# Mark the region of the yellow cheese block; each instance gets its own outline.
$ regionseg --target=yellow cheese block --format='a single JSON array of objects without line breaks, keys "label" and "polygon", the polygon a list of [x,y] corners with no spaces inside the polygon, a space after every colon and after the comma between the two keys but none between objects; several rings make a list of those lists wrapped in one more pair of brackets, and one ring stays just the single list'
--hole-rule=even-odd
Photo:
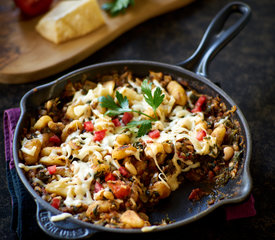
[{"label": "yellow cheese block", "polygon": [[45,38],[57,44],[82,36],[96,29],[105,23],[101,10],[96,0],[64,0],[66,1],[61,1],[52,9],[44,16],[42,17],[36,26],[36,30]]}]

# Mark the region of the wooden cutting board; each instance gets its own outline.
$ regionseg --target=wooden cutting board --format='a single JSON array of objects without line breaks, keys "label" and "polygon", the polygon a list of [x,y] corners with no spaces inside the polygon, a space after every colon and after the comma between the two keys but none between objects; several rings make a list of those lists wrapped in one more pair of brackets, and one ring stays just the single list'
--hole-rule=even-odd
[{"label": "wooden cutting board", "polygon": [[[126,13],[115,17],[111,17],[104,12],[104,16],[106,20],[106,24],[98,29],[83,37],[64,43],[57,45],[46,40],[39,35],[35,30],[35,26],[40,17],[29,19],[25,19],[20,15],[20,11],[14,6],[13,1],[0,0],[0,21],[1,25],[0,36],[0,83],[16,84],[30,82],[44,78],[62,71],[81,61],[110,42],[123,33],[137,25],[151,18],[176,9],[185,6],[195,0],[136,0],[134,6],[129,8]],[[99,4],[105,3],[107,0],[99,0]]]}]

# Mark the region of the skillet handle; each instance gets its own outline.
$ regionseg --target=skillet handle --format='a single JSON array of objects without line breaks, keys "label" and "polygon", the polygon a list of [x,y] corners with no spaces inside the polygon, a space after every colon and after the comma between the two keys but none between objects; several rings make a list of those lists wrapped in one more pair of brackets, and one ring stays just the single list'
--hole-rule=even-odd
[{"label": "skillet handle", "polygon": [[[215,55],[241,31],[248,21],[251,15],[251,10],[249,6],[243,3],[239,2],[232,2],[225,6],[213,19],[209,25],[198,47],[191,57],[186,60],[179,63],[177,65],[194,72],[207,78],[208,65]],[[235,13],[240,13],[241,15],[231,26],[224,30],[226,21]]]},{"label": "skillet handle", "polygon": [[89,228],[85,228],[78,225],[69,220],[71,219],[69,218],[55,222],[51,221],[51,216],[53,216],[53,213],[45,208],[36,200],[37,209],[36,216],[39,227],[47,234],[52,237],[58,239],[82,239],[90,237],[96,233],[97,231],[92,230]]}]

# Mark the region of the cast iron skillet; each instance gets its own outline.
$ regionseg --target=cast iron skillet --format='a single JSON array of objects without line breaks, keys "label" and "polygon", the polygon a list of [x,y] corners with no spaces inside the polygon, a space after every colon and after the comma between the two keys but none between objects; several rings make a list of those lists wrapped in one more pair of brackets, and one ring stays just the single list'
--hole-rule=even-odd
[{"label": "cast iron skillet", "polygon": [[[32,90],[25,94],[20,103],[21,111],[21,115],[15,133],[13,145],[13,151],[16,168],[19,175],[22,181],[35,200],[37,205],[37,221],[41,228],[49,235],[55,238],[78,239],[90,237],[95,233],[100,231],[104,231],[120,233],[142,233],[141,229],[114,229],[83,222],[72,218],[57,222],[51,222],[50,217],[61,213],[37,195],[29,183],[22,170],[18,166],[19,161],[18,152],[20,148],[20,137],[24,127],[28,126],[29,117],[33,115],[35,110],[43,103],[49,99],[59,96],[63,90],[68,80],[73,82],[81,80],[83,74],[87,75],[88,79],[92,79],[98,74],[108,74],[114,70],[121,71],[126,67],[136,75],[141,76],[146,76],[150,70],[152,71],[168,73],[180,81],[182,79],[187,80],[191,87],[211,96],[215,96],[219,95],[226,104],[229,109],[236,104],[223,90],[206,78],[207,74],[207,66],[210,61],[244,26],[247,22],[251,14],[251,10],[246,4],[238,2],[233,2],[224,7],[214,18],[207,29],[199,46],[195,52],[191,57],[175,66],[159,62],[131,60],[107,62],[88,66],[74,71],[50,83],[43,85]],[[252,186],[252,182],[249,170],[249,164],[251,156],[251,137],[247,123],[240,109],[237,106],[236,117],[240,123],[245,142],[245,148],[239,172],[236,179],[230,181],[223,187],[218,188],[215,195],[216,201],[214,204],[209,206],[207,202],[211,197],[204,197],[201,201],[194,203],[188,201],[188,196],[192,189],[199,186],[191,183],[184,183],[181,187],[171,194],[169,198],[162,201],[156,207],[153,213],[149,216],[152,222],[160,221],[167,216],[175,222],[166,226],[156,227],[151,231],[158,231],[170,229],[184,225],[194,221],[208,214],[218,207],[226,204],[239,202],[244,200],[250,193]],[[225,24],[232,15],[237,13],[239,16],[230,27],[225,29]]]}]

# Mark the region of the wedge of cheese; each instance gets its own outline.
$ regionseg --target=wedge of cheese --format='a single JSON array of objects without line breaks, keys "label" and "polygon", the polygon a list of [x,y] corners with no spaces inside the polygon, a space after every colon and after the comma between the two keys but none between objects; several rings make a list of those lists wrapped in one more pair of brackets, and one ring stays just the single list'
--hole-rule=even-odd
[{"label": "wedge of cheese", "polygon": [[44,16],[40,20],[36,26],[36,30],[45,38],[57,44],[82,36],[96,29],[105,23],[103,15],[99,6],[96,0],[65,0],[60,2]]}]

